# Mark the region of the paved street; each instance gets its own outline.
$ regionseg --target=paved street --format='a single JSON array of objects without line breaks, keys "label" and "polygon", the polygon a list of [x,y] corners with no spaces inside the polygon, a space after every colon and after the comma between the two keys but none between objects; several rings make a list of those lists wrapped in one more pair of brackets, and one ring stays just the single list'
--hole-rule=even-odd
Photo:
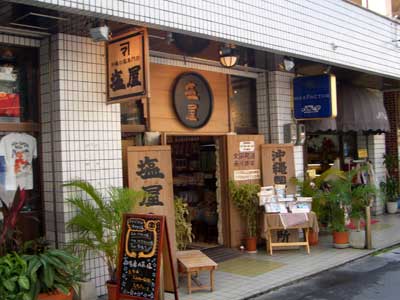
[{"label": "paved street", "polygon": [[254,299],[259,300],[277,300],[281,299],[290,300],[358,300],[374,300],[378,299],[385,300],[396,300],[400,299],[400,248],[375,256],[367,257],[358,261],[351,263],[337,269],[331,270],[296,284],[285,287]]}]

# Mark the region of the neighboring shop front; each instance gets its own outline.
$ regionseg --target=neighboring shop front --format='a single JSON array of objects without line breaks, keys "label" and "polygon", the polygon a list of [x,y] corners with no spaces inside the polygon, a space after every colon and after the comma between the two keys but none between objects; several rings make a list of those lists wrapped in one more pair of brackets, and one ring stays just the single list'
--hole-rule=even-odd
[{"label": "neighboring shop front", "polygon": [[39,62],[38,42],[33,40],[13,38],[0,35],[0,197],[1,201],[0,206],[4,213],[9,213],[18,206],[23,206],[18,221],[18,230],[22,240],[30,240],[43,235],[43,214],[41,161],[40,152],[41,146],[40,125]]}]

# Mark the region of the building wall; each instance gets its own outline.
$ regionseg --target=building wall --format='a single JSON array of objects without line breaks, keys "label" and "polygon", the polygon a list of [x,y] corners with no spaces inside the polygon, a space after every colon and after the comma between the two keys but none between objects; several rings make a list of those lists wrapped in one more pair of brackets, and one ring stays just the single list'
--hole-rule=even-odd
[{"label": "building wall", "polygon": [[[259,133],[264,134],[266,143],[279,144],[284,144],[284,124],[294,123],[292,108],[292,89],[291,87],[294,74],[280,71],[271,72],[259,73],[256,84],[257,92],[257,116]],[[304,177],[303,146],[294,146],[294,153],[295,171],[296,177]]]},{"label": "building wall", "polygon": [[[386,110],[388,115],[390,126],[390,132],[386,133],[386,150],[387,154],[393,155],[395,157],[400,158],[399,153],[398,129],[400,126],[400,118],[399,111],[400,92],[385,92],[384,95],[384,102]],[[398,160],[396,160],[397,164],[395,172],[395,176],[399,177],[399,172],[398,168],[399,168]]]},{"label": "building wall", "polygon": [[314,0],[292,1],[263,0],[245,1],[241,0],[177,1],[166,0],[152,1],[131,0],[121,1],[64,0],[13,0],[18,2],[108,18],[132,24],[143,24],[147,26],[191,34],[244,45],[255,48],[307,58],[332,64],[400,78],[398,47],[399,23],[362,8],[347,1],[337,0],[328,0],[322,1]]},{"label": "building wall", "polygon": [[[43,159],[44,197],[46,221],[46,236],[50,241],[57,242],[61,245],[67,242],[73,237],[73,233],[67,231],[65,225],[74,214],[74,210],[67,202],[67,198],[76,192],[61,185],[75,179],[83,179],[89,181],[104,194],[110,186],[122,186],[122,165],[120,111],[119,105],[106,105],[106,81],[105,50],[104,45],[93,43],[91,39],[62,34],[58,34],[51,37],[50,48],[47,40],[42,40],[41,49],[42,131],[43,139],[42,155]],[[107,271],[103,261],[95,255],[89,255],[86,264],[87,270],[95,283],[98,295],[105,294],[105,288],[104,284],[107,279]]]}]

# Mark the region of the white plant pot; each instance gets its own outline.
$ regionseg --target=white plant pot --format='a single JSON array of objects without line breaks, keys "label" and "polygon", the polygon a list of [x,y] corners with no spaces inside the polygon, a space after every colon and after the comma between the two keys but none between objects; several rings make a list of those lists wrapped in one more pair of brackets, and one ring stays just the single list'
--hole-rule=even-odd
[{"label": "white plant pot", "polygon": [[80,288],[79,295],[74,294],[74,300],[97,300],[96,288],[95,284],[96,283],[92,280],[84,282],[83,281],[80,285]]},{"label": "white plant pot", "polygon": [[357,231],[359,230],[351,230],[349,236],[349,242],[351,247],[353,248],[360,249],[364,249],[365,247],[365,231],[363,230]]},{"label": "white plant pot", "polygon": [[388,202],[386,203],[387,207],[387,210],[389,214],[393,214],[397,213],[398,207],[398,203],[396,202]]}]

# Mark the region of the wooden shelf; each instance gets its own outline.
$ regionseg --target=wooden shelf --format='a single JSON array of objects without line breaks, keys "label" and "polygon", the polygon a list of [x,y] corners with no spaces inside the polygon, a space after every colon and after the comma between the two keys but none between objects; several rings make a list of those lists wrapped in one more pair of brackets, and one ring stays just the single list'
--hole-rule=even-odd
[{"label": "wooden shelf", "polygon": [[18,123],[8,122],[0,122],[0,132],[40,132],[40,125],[39,123],[29,122],[22,122]]},{"label": "wooden shelf", "polygon": [[145,127],[145,125],[129,124],[125,124],[127,125],[121,125],[121,132],[126,133],[133,133],[138,132],[138,133],[147,131],[146,130]]}]

